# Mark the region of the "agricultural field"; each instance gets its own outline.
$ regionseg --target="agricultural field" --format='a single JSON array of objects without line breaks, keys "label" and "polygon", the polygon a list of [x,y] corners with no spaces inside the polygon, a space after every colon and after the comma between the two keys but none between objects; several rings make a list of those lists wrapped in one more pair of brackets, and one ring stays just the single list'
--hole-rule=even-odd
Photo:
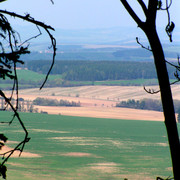
[{"label": "agricultural field", "polygon": [[[128,120],[112,119],[64,116],[60,115],[32,114],[33,113],[20,113],[21,116],[30,133],[31,140],[25,148],[26,154],[22,154],[20,158],[15,157],[10,159],[7,164],[8,168],[8,180],[35,180],[39,179],[46,180],[67,180],[71,179],[86,180],[98,180],[102,179],[121,180],[128,177],[128,180],[154,180],[158,175],[165,178],[172,175],[171,168],[171,163],[167,141],[165,127],[163,122]],[[11,126],[7,126],[6,124],[1,124],[1,132],[6,134],[9,138],[8,147],[12,147],[23,138],[23,133],[19,126],[18,122],[15,120]],[[7,121],[11,116],[10,112],[1,112],[0,119]]]},{"label": "agricultural field", "polygon": [[[34,108],[38,108],[39,112],[44,111],[50,114],[57,114],[75,116],[91,117],[104,118],[125,119],[148,120],[163,121],[163,112],[143,110],[124,108],[117,108],[116,103],[123,100],[134,99],[138,99],[149,98],[160,99],[159,94],[153,95],[147,94],[143,89],[143,87],[132,86],[122,86],[124,87],[116,86],[81,86],[79,87],[72,87],[48,88],[44,88],[40,91],[38,88],[21,90],[19,92],[19,97],[25,99],[23,100],[32,101],[38,97],[43,98],[47,98],[53,100],[65,100],[70,102],[73,101],[77,103],[80,102],[80,107],[71,107],[49,106],[44,106],[34,105]],[[175,90],[178,91],[178,88]]]},{"label": "agricultural field", "polygon": [[[143,86],[79,86],[75,87],[60,87],[48,88],[44,87],[41,91],[39,88],[35,88],[20,90],[19,93],[21,95],[26,95],[47,96],[52,96],[57,97],[59,96],[72,98],[84,98],[100,100],[117,101],[132,99],[133,99],[137,100],[145,98],[152,99],[160,99],[160,95],[159,93],[155,94],[148,94],[148,93],[144,91]],[[180,100],[180,85],[178,84],[172,86],[172,90],[173,98],[176,100]],[[146,90],[152,89],[156,91],[159,90],[158,86],[146,86]]]},{"label": "agricultural field", "polygon": [[[46,87],[65,87],[84,86],[110,86],[141,86],[146,85],[144,86],[153,85],[157,85],[158,82],[156,78],[138,78],[114,80],[100,80],[102,81],[96,80],[85,80],[87,81],[81,80],[83,81],[77,80],[67,80],[60,74],[50,74],[46,83]],[[47,74],[43,74],[39,72],[35,72],[27,69],[23,69],[19,68],[17,71],[18,78],[19,82],[19,88],[22,89],[33,88],[37,88],[41,86]],[[12,87],[12,80],[11,80],[7,78],[6,80],[0,80],[1,88],[2,89],[11,89]],[[173,78],[170,82],[174,82]]]},{"label": "agricultural field", "polygon": [[[43,88],[41,91],[37,88],[25,89],[19,91],[19,97],[25,99],[23,100],[32,101],[38,97],[43,98],[47,98],[53,100],[63,100],[71,102],[73,101],[77,103],[80,102],[80,107],[72,107],[44,106],[34,105],[34,108],[38,108],[39,112],[44,111],[50,114],[57,114],[74,116],[93,117],[102,118],[125,119],[145,120],[162,121],[164,120],[162,112],[146,110],[142,110],[126,108],[122,108],[116,107],[116,103],[130,99],[140,100],[144,99],[149,99],[160,100],[160,93],[152,95],[145,92],[142,86],[80,86],[78,87],[65,87],[47,88]],[[179,85],[175,85],[177,86],[172,86],[173,96],[175,100],[180,100],[179,89]],[[146,89],[152,88],[150,89],[158,90],[158,86],[150,86]]]}]

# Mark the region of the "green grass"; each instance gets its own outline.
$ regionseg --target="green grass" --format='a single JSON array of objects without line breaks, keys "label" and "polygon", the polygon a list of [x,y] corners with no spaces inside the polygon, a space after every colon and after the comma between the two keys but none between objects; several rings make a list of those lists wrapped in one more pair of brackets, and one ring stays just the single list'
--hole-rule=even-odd
[{"label": "green grass", "polygon": [[[29,130],[31,140],[27,145],[25,150],[42,156],[38,158],[13,158],[8,161],[8,180],[14,180],[51,179],[66,180],[70,179],[85,180],[95,180],[104,179],[111,180],[128,178],[133,180],[137,179],[140,180],[145,178],[143,177],[154,179],[158,176],[167,177],[173,173],[169,170],[171,163],[164,124],[165,123],[160,122],[125,120],[106,119],[64,116],[58,115],[28,114],[21,114],[25,124]],[[9,139],[15,141],[19,140],[23,137],[23,133],[20,128],[16,120],[10,127],[4,124],[1,124],[1,133],[5,133]],[[80,157],[64,156],[63,154],[72,152],[90,153],[92,155],[88,157]],[[0,112],[0,119],[4,121],[11,117],[8,112]],[[97,169],[98,164],[107,163],[102,166]],[[36,130],[41,128],[41,132]]]},{"label": "green grass", "polygon": [[[42,74],[28,70],[21,69],[20,71],[18,68],[17,72],[19,85],[19,88],[25,88],[40,87],[45,79],[46,75],[44,74]],[[47,83],[46,82],[47,87],[53,86],[60,85],[62,81],[62,76],[60,75],[49,75]],[[13,80],[11,80],[7,78],[7,81],[5,80],[0,79],[0,89],[8,89],[12,88],[13,84]]]},{"label": "green grass", "polygon": [[[18,74],[19,81],[33,81],[31,82],[35,81],[35,82],[39,81],[43,81],[45,79],[46,75],[35,72],[29,70],[25,70],[21,69],[23,70],[17,70],[17,74]],[[52,80],[61,79],[61,75],[50,75],[49,78],[49,80]]]},{"label": "green grass", "polygon": [[136,79],[132,80],[118,80],[112,81],[114,80],[110,81],[99,81],[95,82],[95,85],[128,85],[126,86],[132,85],[130,86],[137,85],[150,85],[150,84],[152,85],[157,84],[157,79]]},{"label": "green grass", "polygon": [[45,76],[46,75],[41,74],[28,70],[17,70],[17,74],[20,82],[21,81],[23,80],[24,81],[38,81],[42,80]]},{"label": "green grass", "polygon": [[115,80],[99,81],[92,81],[94,82],[90,81],[69,81],[70,84],[75,85],[107,85],[112,86],[116,85],[119,86],[134,86],[149,85],[156,85],[158,83],[157,79],[135,79],[131,80]]}]

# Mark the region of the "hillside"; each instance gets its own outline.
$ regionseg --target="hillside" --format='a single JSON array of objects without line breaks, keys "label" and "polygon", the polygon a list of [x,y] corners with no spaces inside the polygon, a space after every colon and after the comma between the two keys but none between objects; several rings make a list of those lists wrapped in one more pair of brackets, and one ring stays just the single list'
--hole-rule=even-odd
[{"label": "hillside", "polygon": [[[59,60],[113,60],[120,61],[124,60],[139,61],[143,61],[152,60],[151,56],[148,51],[144,50],[138,45],[136,41],[136,37],[140,37],[140,42],[147,46],[148,46],[147,41],[144,35],[138,28],[132,27],[112,27],[114,28],[84,29],[57,29],[54,33],[54,37],[56,37],[57,43],[57,52],[56,59]],[[49,40],[47,36],[43,36],[37,40],[32,40],[30,48],[31,52],[31,56],[25,55],[21,58],[24,60],[50,60],[52,57],[51,51],[49,49]],[[168,39],[165,33],[164,28],[160,28],[159,33],[165,49],[166,57],[173,59],[177,58],[177,53],[180,49],[179,43],[180,35],[179,37],[178,27],[173,34],[174,35],[173,48],[169,44]],[[26,29],[28,29],[31,33],[36,35],[37,33],[36,29],[29,26],[27,28],[23,28],[17,25],[16,28],[19,33],[24,37],[27,33]],[[136,53],[137,47],[140,54]]]}]

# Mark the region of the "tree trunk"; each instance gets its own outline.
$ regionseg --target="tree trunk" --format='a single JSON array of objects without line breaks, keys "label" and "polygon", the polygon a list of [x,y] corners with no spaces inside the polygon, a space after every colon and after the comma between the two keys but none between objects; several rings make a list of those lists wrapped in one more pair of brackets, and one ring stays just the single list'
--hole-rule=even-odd
[{"label": "tree trunk", "polygon": [[154,57],[154,61],[157,73],[159,84],[161,96],[161,98],[164,114],[165,119],[165,123],[167,131],[168,138],[170,150],[172,161],[174,177],[175,180],[180,180],[180,144],[177,126],[174,107],[173,102],[170,84],[164,54],[161,43],[158,36],[156,29],[149,26],[148,28],[147,26],[144,28],[142,28],[146,35],[149,41],[152,51]]}]

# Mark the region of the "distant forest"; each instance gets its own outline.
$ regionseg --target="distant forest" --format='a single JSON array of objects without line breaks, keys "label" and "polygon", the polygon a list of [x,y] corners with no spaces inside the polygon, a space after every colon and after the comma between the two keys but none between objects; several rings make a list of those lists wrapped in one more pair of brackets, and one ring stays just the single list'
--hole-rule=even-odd
[{"label": "distant forest", "polygon": [[[143,79],[155,79],[157,78],[155,70],[154,63],[152,62],[139,62],[119,61],[56,61],[56,62],[51,73],[52,74],[57,74],[62,75],[62,79],[69,81],[96,81],[117,80],[122,80]],[[32,61],[26,61],[26,65],[28,69],[39,73],[45,74],[48,72],[51,62],[52,61],[44,60],[36,60]],[[170,79],[175,79],[174,75],[175,69],[174,67],[168,65],[168,68]]]}]

